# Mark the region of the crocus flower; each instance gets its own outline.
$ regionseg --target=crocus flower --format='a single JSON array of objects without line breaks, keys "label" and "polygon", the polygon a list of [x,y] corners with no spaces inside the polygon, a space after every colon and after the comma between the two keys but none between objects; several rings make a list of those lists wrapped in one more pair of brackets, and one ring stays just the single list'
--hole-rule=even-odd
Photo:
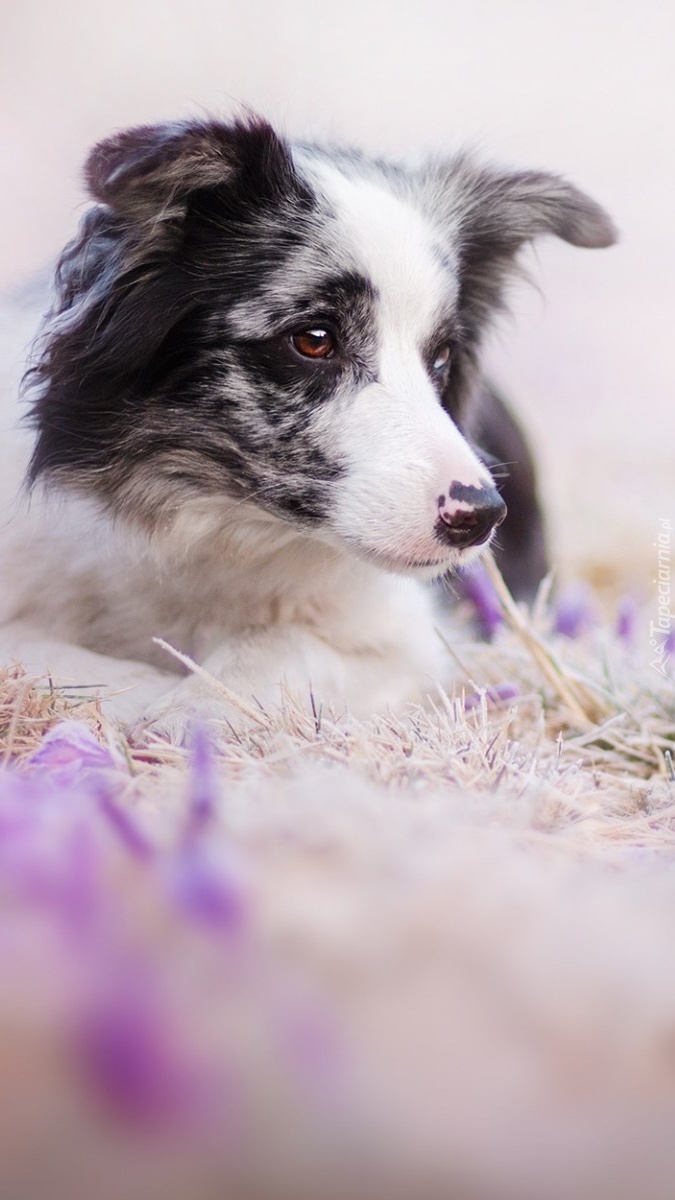
[{"label": "crocus flower", "polygon": [[489,577],[484,568],[478,566],[463,572],[460,577],[460,585],[464,595],[474,606],[475,614],[484,637],[491,639],[503,622],[503,613],[497,594]]},{"label": "crocus flower", "polygon": [[276,1019],[284,1053],[297,1076],[317,1095],[324,1097],[334,1090],[342,1075],[345,1064],[345,1050],[333,1019],[326,1013],[321,1012],[316,1004],[310,1006],[306,1003],[285,1009],[283,1005]]},{"label": "crocus flower", "polygon": [[485,696],[488,703],[496,705],[504,703],[519,696],[520,692],[517,685],[506,683],[489,686],[477,692],[473,692],[466,695],[464,699],[464,707],[465,711],[469,711],[478,706],[481,702],[483,696]]},{"label": "crocus flower", "polygon": [[618,638],[628,646],[632,645],[635,639],[636,622],[638,609],[634,597],[627,595],[622,598],[619,604],[616,622],[616,630]]},{"label": "crocus flower", "polygon": [[149,841],[140,830],[130,814],[118,803],[114,800],[107,789],[100,789],[98,796],[100,810],[104,815],[120,841],[132,856],[138,859],[145,860],[153,857],[153,849]]},{"label": "crocus flower", "polygon": [[61,779],[74,779],[86,771],[113,768],[117,765],[110,751],[97,742],[88,726],[84,722],[75,720],[64,720],[47,732],[38,748],[28,761],[28,766],[33,770],[48,771],[57,775]]},{"label": "crocus flower", "polygon": [[71,1041],[75,1062],[84,1080],[108,1112],[122,1122],[144,1129],[165,1130],[188,1123],[193,1123],[197,1107],[198,1082],[195,1070],[177,1044],[176,1030],[172,1029],[159,998],[149,986],[134,985],[126,987],[113,983],[111,990],[90,1002],[88,1010],[77,1020]]},{"label": "crocus flower", "polygon": [[182,849],[170,867],[169,888],[173,901],[180,910],[199,922],[230,935],[236,935],[242,931],[247,917],[247,904],[242,881],[234,863],[216,859],[205,847],[193,846]]},{"label": "crocus flower", "polygon": [[206,730],[197,724],[192,731],[192,739],[190,773],[189,810],[183,836],[185,844],[200,835],[205,826],[209,825],[216,810],[220,795],[220,789],[216,775],[214,752]]},{"label": "crocus flower", "polygon": [[578,637],[592,627],[595,621],[595,616],[588,589],[583,584],[573,583],[562,589],[558,596],[554,611],[555,617],[555,631],[569,638],[574,638]]}]

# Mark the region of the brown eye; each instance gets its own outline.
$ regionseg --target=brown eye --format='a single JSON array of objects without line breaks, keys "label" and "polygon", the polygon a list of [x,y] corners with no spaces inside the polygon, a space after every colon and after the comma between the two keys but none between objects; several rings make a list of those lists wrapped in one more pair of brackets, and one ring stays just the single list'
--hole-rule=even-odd
[{"label": "brown eye", "polygon": [[321,359],[333,356],[335,349],[335,341],[331,333],[321,327],[312,329],[302,330],[292,334],[290,338],[291,343],[295,350],[304,357],[315,359]]},{"label": "brown eye", "polygon": [[446,343],[438,347],[435,352],[432,362],[432,371],[439,373],[447,366],[450,360],[451,352],[450,345]]}]

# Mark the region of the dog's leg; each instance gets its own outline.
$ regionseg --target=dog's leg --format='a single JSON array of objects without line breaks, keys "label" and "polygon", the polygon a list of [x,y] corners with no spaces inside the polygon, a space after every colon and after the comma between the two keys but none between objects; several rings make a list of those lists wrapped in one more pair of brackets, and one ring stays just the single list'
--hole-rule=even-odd
[{"label": "dog's leg", "polygon": [[511,411],[497,393],[486,385],[480,398],[478,421],[473,432],[478,449],[488,466],[496,464],[494,469],[500,492],[507,505],[507,517],[499,527],[494,543],[495,558],[509,589],[516,598],[530,600],[534,598],[538,586],[548,569],[548,562],[544,522],[538,495],[535,469],[532,455],[524,435]]},{"label": "dog's leg", "polygon": [[418,626],[407,643],[350,650],[338,650],[305,627],[289,625],[251,632],[225,644],[207,658],[202,668],[210,680],[198,671],[155,704],[133,732],[138,738],[150,731],[180,744],[185,740],[193,723],[216,724],[216,731],[227,733],[228,725],[239,728],[264,719],[262,710],[278,708],[284,684],[305,710],[326,703],[339,712],[346,710],[359,718],[389,708],[400,708],[409,702],[422,702],[441,673],[442,646],[430,623],[427,638]]},{"label": "dog's leg", "polygon": [[16,663],[24,667],[28,674],[43,678],[76,697],[100,699],[103,713],[113,720],[128,723],[138,719],[146,709],[176,684],[176,675],[160,671],[144,663],[108,657],[69,643],[55,641],[41,635],[40,631],[21,622],[12,622],[0,627],[0,664]]}]

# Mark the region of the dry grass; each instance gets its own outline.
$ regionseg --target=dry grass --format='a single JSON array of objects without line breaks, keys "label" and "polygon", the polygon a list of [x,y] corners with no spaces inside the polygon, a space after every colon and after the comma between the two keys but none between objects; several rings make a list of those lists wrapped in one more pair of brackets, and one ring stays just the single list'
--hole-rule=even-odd
[{"label": "dry grass", "polygon": [[[0,669],[0,764],[23,768],[49,729],[66,716],[84,721],[116,757],[111,790],[154,853],[138,858],[89,798],[63,784],[53,829],[40,813],[38,846],[60,863],[78,812],[99,836],[115,949],[122,934],[183,1004],[178,1032],[195,1038],[229,1081],[234,1061],[255,1136],[239,1162],[250,1174],[238,1189],[226,1134],[196,1148],[189,1140],[143,1144],[160,1182],[150,1187],[147,1162],[98,1121],[89,1091],[68,1092],[75,1078],[61,1068],[62,1036],[51,990],[71,980],[70,968],[54,973],[46,951],[29,977],[23,958],[27,923],[10,944],[22,952],[0,989],[0,1083],[13,1094],[12,1121],[0,1125],[0,1148],[10,1176],[32,1178],[34,1156],[45,1162],[27,1195],[53,1196],[50,1160],[33,1152],[45,1110],[63,1130],[61,1176],[73,1181],[68,1195],[100,1194],[82,1184],[86,1148],[97,1179],[124,1180],[123,1193],[149,1200],[220,1196],[381,1196],[465,1196],[475,1200],[663,1200],[673,1194],[675,1093],[673,940],[675,793],[667,752],[675,743],[674,687],[649,666],[648,650],[630,649],[606,627],[572,641],[553,634],[545,594],[530,617],[516,607],[493,572],[506,624],[488,645],[460,624],[447,642],[455,680],[425,708],[360,722],[285,692],[275,710],[253,710],[244,730],[215,729],[218,777],[205,843],[205,864],[241,886],[245,917],[234,957],[220,930],[193,925],[164,899],[199,780],[188,752],[155,738],[136,745],[106,718],[95,695],[65,691],[16,667]],[[280,1077],[266,1039],[295,993],[341,1045],[337,1078],[304,1095],[284,1065]],[[367,1145],[377,1188],[364,1183],[369,1164],[348,1148]],[[94,943],[90,967],[99,983],[101,944]]]},{"label": "dry grass", "polygon": [[[403,715],[384,714],[364,723],[301,701],[285,691],[276,710],[252,710],[244,732],[222,727],[217,731],[221,769],[228,779],[291,777],[311,765],[341,767],[362,778],[396,788],[457,789],[494,801],[503,821],[526,801],[534,827],[550,830],[574,844],[670,845],[675,837],[675,783],[671,759],[675,746],[675,692],[671,681],[649,668],[648,651],[632,652],[608,630],[598,630],[575,641],[549,633],[550,613],[543,595],[532,616],[513,603],[493,563],[489,568],[503,608],[505,625],[491,645],[473,638],[466,627],[447,644],[456,675],[451,689],[440,689],[426,709],[414,709]],[[44,732],[62,717],[75,716],[87,722],[101,740],[117,747],[129,764],[129,789],[146,797],[184,769],[185,752],[157,739],[134,745],[106,719],[95,696],[59,689],[50,679],[29,678],[18,666],[0,669],[0,753],[3,763],[24,761],[38,745]]]},{"label": "dry grass", "polygon": [[29,676],[20,665],[0,666],[0,762],[5,766],[11,763],[20,764],[30,756],[40,743],[44,734],[60,720],[76,718],[85,720],[102,740],[110,732],[96,697],[73,693],[68,689],[57,686],[49,676]]}]

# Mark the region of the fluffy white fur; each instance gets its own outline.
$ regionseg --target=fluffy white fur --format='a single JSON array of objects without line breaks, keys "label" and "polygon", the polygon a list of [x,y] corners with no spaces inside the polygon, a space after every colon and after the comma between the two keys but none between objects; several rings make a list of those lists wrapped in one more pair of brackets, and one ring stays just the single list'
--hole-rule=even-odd
[{"label": "fluffy white fur", "polygon": [[[577,246],[611,245],[615,230],[601,208],[556,175],[482,169],[465,156],[410,171],[345,152],[283,143],[264,121],[247,124],[181,123],[123,131],[94,148],[85,171],[94,201],[57,271],[59,298],[33,380],[38,445],[31,465],[32,495],[22,492],[31,446],[20,426],[17,376],[6,382],[2,403],[0,574],[0,654],[105,690],[113,713],[182,739],[192,719],[237,718],[254,702],[274,703],[284,682],[309,702],[348,708],[357,716],[423,699],[444,668],[428,581],[474,559],[506,512],[487,468],[455,423],[462,405],[478,397],[477,358],[482,332],[503,301],[503,286],[522,244],[551,232]],[[297,345],[299,331],[333,338],[325,370]],[[206,669],[178,682],[183,666],[157,638]],[[11,331],[4,361],[21,362]],[[525,514],[518,536],[524,549],[529,519]]]},{"label": "fluffy white fur", "polygon": [[438,497],[455,480],[478,487],[491,485],[490,476],[441,407],[422,360],[422,346],[448,297],[433,250],[433,229],[417,211],[372,182],[350,180],[332,168],[316,173],[340,215],[347,252],[378,291],[380,379],[319,414],[326,445],[349,460],[349,473],[339,486],[332,526],[338,536],[300,534],[249,502],[188,501],[167,530],[148,545],[104,518],[89,501],[67,495],[20,495],[31,442],[19,428],[16,377],[4,388],[1,510],[9,515],[0,532],[0,654],[83,685],[101,685],[111,711],[126,721],[141,718],[179,739],[191,718],[238,717],[237,709],[198,676],[175,685],[176,662],[152,641],[159,636],[190,656],[245,700],[275,701],[282,680],[305,696],[362,714],[421,699],[442,671],[442,644],[435,632],[432,597],[417,579],[391,573],[398,570],[425,580],[477,553],[444,547],[432,536]]}]

